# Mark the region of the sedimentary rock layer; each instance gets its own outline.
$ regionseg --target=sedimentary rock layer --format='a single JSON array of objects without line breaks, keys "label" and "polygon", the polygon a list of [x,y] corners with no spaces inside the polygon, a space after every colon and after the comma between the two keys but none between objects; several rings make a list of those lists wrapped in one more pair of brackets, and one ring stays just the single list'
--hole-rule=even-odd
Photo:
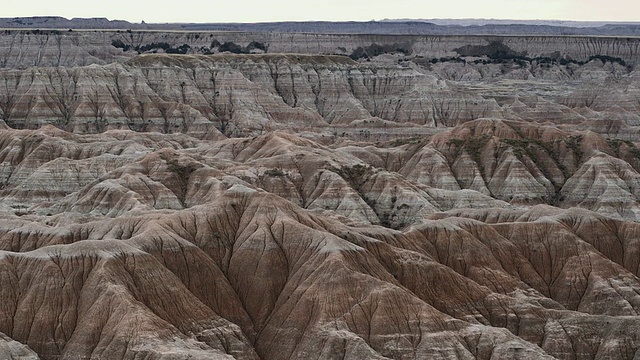
[{"label": "sedimentary rock layer", "polygon": [[[92,64],[106,64],[132,57],[139,51],[163,51],[169,48],[182,52],[198,54],[237,49],[231,43],[243,49],[251,49],[259,52],[325,55],[335,54],[350,55],[357,49],[376,45],[428,58],[459,55],[464,47],[481,47],[496,43],[503,44],[516,53],[532,57],[540,56],[567,57],[578,60],[586,60],[594,54],[620,58],[633,64],[639,60],[640,39],[625,37],[535,36],[454,36],[442,35],[436,36],[414,35],[353,35],[284,33],[270,32],[171,32],[134,30],[130,31],[89,30],[75,31],[45,30],[5,30],[0,33],[0,67],[24,68],[30,66],[84,66]],[[226,48],[219,45],[228,44]]]},{"label": "sedimentary rock layer", "polygon": [[236,184],[209,203],[171,213],[165,212],[52,228],[24,219],[3,219],[0,264],[3,274],[1,331],[45,358],[137,358],[145,355],[160,358],[337,358],[484,358],[488,355],[511,358],[632,358],[638,352],[638,289],[637,224],[611,220],[586,211],[569,211],[535,208],[530,211],[503,210],[499,223],[494,223],[495,210],[444,214],[400,232],[378,227],[348,226],[323,216],[314,215],[277,196]]},{"label": "sedimentary rock layer", "polygon": [[448,62],[432,64],[413,59],[394,63],[384,59],[368,62],[357,62],[342,56],[280,55],[183,55],[149,54],[135,57],[127,62],[71,68],[59,67],[32,67],[25,70],[0,70],[0,118],[12,128],[36,128],[46,122],[67,130],[82,133],[128,128],[136,131],[183,132],[203,138],[220,137],[219,132],[235,137],[279,129],[316,132],[334,136],[350,134],[365,140],[387,139],[403,132],[424,133],[426,128],[446,127],[485,117],[576,124],[613,136],[624,134],[630,138],[639,131],[627,127],[639,125],[640,91],[637,71],[614,62],[596,60],[580,65],[499,63],[493,64]]},{"label": "sedimentary rock layer", "polygon": [[231,186],[238,184],[268,191],[310,210],[327,211],[361,223],[371,223],[400,228],[416,223],[429,214],[458,208],[528,206],[546,204],[563,208],[580,207],[619,219],[638,220],[640,152],[634,142],[607,138],[589,131],[570,131],[551,126],[496,119],[480,119],[432,136],[364,147],[351,143],[325,145],[284,132],[271,132],[251,138],[213,139],[200,140],[183,134],[138,133],[127,130],[111,130],[101,134],[83,135],[67,133],[49,125],[39,130],[2,130],[0,138],[0,177],[5,205],[19,206],[14,211],[23,212],[26,207],[40,214],[77,213],[92,216],[113,216],[162,209],[181,209],[213,200]]},{"label": "sedimentary rock layer", "polygon": [[[640,149],[637,145],[640,101],[637,70],[625,61],[635,40],[606,39],[552,38],[530,38],[526,57],[513,38],[488,39],[440,38],[428,46],[412,37],[343,37],[277,34],[230,34],[130,32],[8,32],[1,36],[1,61],[0,85],[0,357],[56,359],[280,359],[284,358],[463,359],[635,359],[640,357],[640,206]],[[342,45],[341,54],[390,39],[410,42],[412,57],[401,50],[361,57],[269,54],[274,51],[325,52]],[[206,42],[212,47],[268,54],[169,55],[137,52],[192,51]],[[550,58],[531,58],[557,39],[576,41]],[[588,58],[601,51],[610,55],[577,62],[583,45]],[[431,57],[464,54],[464,58],[419,58],[420,50]],[[481,51],[508,52],[509,62]]]}]

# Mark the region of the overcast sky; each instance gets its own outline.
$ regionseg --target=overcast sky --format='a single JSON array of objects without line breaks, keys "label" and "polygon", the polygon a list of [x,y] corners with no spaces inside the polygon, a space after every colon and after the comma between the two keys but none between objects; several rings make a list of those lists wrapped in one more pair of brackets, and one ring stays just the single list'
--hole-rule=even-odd
[{"label": "overcast sky", "polygon": [[76,17],[104,17],[139,22],[143,20],[147,22],[250,22],[324,20],[349,20],[364,21],[388,18],[484,18],[509,19],[541,19],[619,21],[640,21],[640,0],[430,0],[415,1],[399,0],[277,0],[271,1],[249,0],[204,1],[194,0],[165,1],[133,0],[0,0],[0,17],[55,15],[69,18]]}]

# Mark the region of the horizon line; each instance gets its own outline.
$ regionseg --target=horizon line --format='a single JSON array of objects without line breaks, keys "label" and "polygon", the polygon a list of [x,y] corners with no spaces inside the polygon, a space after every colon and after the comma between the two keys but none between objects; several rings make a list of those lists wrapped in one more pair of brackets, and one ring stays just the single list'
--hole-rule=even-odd
[{"label": "horizon line", "polygon": [[388,18],[365,20],[330,20],[318,19],[296,20],[275,20],[253,21],[223,21],[215,22],[163,21],[158,22],[154,21],[149,22],[142,20],[139,22],[123,19],[115,18],[111,18],[104,16],[78,17],[73,17],[69,18],[61,15],[30,15],[28,16],[20,16],[0,17],[1,19],[60,18],[68,21],[79,20],[106,20],[110,22],[116,22],[120,21],[135,24],[219,24],[257,24],[280,23],[303,23],[316,22],[339,23],[354,23],[395,22],[419,22],[442,21],[494,21],[507,22],[511,21],[518,22],[554,22],[577,23],[599,23],[640,24],[640,20],[586,20],[564,19],[544,19],[540,18],[536,19],[498,18],[444,18]]}]

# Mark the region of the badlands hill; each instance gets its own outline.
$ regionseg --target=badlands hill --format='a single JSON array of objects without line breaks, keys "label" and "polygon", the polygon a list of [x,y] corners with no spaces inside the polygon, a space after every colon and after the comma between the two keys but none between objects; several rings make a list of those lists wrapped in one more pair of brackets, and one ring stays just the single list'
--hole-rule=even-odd
[{"label": "badlands hill", "polygon": [[569,133],[551,127],[498,120],[477,120],[430,138],[399,146],[324,145],[281,131],[255,137],[202,141],[186,135],[111,130],[97,135],[73,135],[48,125],[38,130],[1,130],[3,185],[0,230],[2,281],[2,351],[15,357],[68,358],[310,358],[633,358],[639,347],[639,225],[633,221],[637,213],[638,167],[633,145],[612,143],[593,133]]},{"label": "badlands hill", "polygon": [[559,125],[577,125],[630,140],[640,122],[640,87],[637,80],[640,72],[619,58],[599,57],[578,63],[565,63],[543,58],[524,60],[483,59],[476,56],[427,60],[421,57],[382,55],[372,61],[357,61],[345,56],[282,54],[227,54],[208,55],[143,54],[126,61],[102,66],[93,65],[78,67],[31,67],[24,69],[9,69],[0,72],[0,117],[12,128],[36,128],[47,122],[65,130],[79,132],[98,132],[114,128],[150,131],[190,133],[200,137],[215,136],[219,131],[233,136],[255,134],[267,130],[284,129],[322,133],[335,137],[346,133],[358,133],[366,140],[387,140],[400,134],[429,132],[480,118],[495,118],[544,122],[551,121]]},{"label": "badlands hill", "polygon": [[74,31],[66,32],[11,30],[0,35],[0,309],[0,359],[640,359],[640,88],[635,39],[589,38],[448,37],[426,46],[434,37],[378,37],[290,34]]}]

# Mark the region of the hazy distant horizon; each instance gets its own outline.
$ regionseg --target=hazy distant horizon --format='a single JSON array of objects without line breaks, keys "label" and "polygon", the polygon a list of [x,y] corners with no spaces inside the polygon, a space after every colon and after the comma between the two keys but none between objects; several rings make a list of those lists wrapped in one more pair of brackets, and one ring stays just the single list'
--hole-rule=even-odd
[{"label": "hazy distant horizon", "polygon": [[82,18],[103,17],[113,20],[124,20],[134,23],[144,21],[148,23],[224,23],[228,22],[243,23],[297,21],[365,21],[391,19],[443,19],[526,20],[613,22],[639,22],[640,2],[629,0],[610,0],[604,7],[602,1],[588,0],[541,0],[537,1],[515,0],[490,0],[478,1],[464,0],[443,2],[398,0],[391,2],[387,0],[317,0],[293,2],[286,0],[265,1],[253,0],[215,1],[204,3],[193,0],[182,0],[177,7],[175,2],[161,1],[143,1],[113,0],[105,2],[90,2],[75,0],[44,1],[40,0],[16,2],[12,0],[0,0],[1,17],[59,16],[67,18]]},{"label": "hazy distant horizon", "polygon": [[573,24],[577,25],[586,24],[606,24],[610,23],[631,24],[640,24],[640,20],[635,21],[627,20],[593,20],[595,21],[581,20],[549,19],[506,19],[484,18],[432,18],[428,19],[420,18],[390,18],[363,20],[325,20],[321,19],[301,20],[271,20],[250,22],[248,21],[218,21],[196,22],[172,21],[163,21],[159,22],[142,20],[138,21],[121,18],[111,18],[104,16],[78,17],[70,17],[59,15],[30,15],[28,16],[0,16],[0,19],[58,18],[69,20],[78,20],[105,19],[109,21],[124,21],[134,24],[139,24],[143,23],[150,24],[242,24],[296,23],[315,22],[328,22],[345,23],[352,22],[356,23],[379,22],[418,22],[433,23],[439,25],[444,25],[452,23],[491,24],[508,24],[533,23],[564,24],[562,25]]}]

